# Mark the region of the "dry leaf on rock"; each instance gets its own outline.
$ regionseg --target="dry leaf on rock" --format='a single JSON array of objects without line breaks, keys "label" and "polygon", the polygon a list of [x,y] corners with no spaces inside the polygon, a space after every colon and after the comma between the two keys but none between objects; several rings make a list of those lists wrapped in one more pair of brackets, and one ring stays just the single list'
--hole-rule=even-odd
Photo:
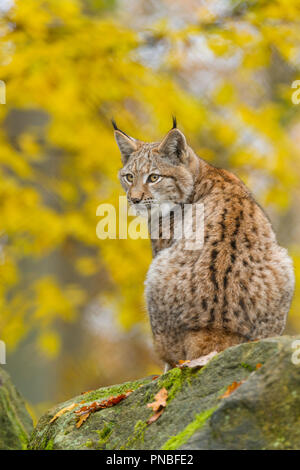
[{"label": "dry leaf on rock", "polygon": [[226,398],[230,396],[235,390],[245,382],[245,380],[238,382],[234,381],[232,384],[227,387],[227,389],[223,395],[218,398],[222,399],[220,398]]},{"label": "dry leaf on rock", "polygon": [[50,420],[50,423],[54,422],[56,419],[68,411],[70,411],[74,409],[78,404],[76,403],[72,403],[72,404],[62,409],[56,413],[54,417]]},{"label": "dry leaf on rock", "polygon": [[102,409],[108,408],[114,406],[129,396],[134,390],[126,390],[128,391],[117,396],[112,396],[107,399],[103,400],[100,402],[93,402],[80,408],[80,409],[75,411],[75,413],[79,419],[76,425],[77,429],[87,420],[91,413],[93,413]]},{"label": "dry leaf on rock", "polygon": [[90,412],[88,412],[84,414],[79,417],[79,419],[76,424],[76,428],[79,429],[83,423],[84,422],[87,420],[90,414]]},{"label": "dry leaf on rock", "polygon": [[148,425],[153,423],[154,422],[160,417],[164,410],[164,408],[161,409],[161,410],[157,412],[148,419],[147,423]]},{"label": "dry leaf on rock", "polygon": [[147,404],[147,407],[152,408],[152,409],[155,413],[148,419],[147,424],[150,424],[154,422],[160,417],[163,412],[165,408],[167,403],[168,393],[167,389],[164,386],[154,397],[155,401],[151,403]]},{"label": "dry leaf on rock", "polygon": [[155,396],[155,400],[153,403],[147,404],[147,408],[148,407],[153,409],[153,411],[158,411],[166,406],[166,401],[168,397],[168,392],[164,386]]},{"label": "dry leaf on rock", "polygon": [[193,360],[181,361],[179,361],[179,365],[177,365],[177,367],[182,368],[186,367],[191,368],[200,368],[205,366],[212,358],[218,354],[217,350],[212,352],[207,355],[203,356],[202,356]]}]

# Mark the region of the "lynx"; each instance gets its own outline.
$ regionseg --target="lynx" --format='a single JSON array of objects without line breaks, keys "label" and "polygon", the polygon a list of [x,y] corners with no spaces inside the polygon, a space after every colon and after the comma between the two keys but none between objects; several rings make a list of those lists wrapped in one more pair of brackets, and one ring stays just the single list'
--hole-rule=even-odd
[{"label": "lynx", "polygon": [[114,120],[115,137],[120,150],[123,167],[119,173],[119,178],[131,205],[141,204],[146,207],[166,201],[182,205],[203,203],[204,209],[204,244],[201,250],[186,250],[182,239],[168,238],[152,239],[153,260],[150,266],[145,283],[146,300],[156,351],[165,364],[167,370],[175,366],[181,360],[192,360],[243,342],[282,334],[294,289],[294,275],[292,262],[286,250],[278,245],[270,221],[242,181],[226,170],[217,168],[197,156],[188,144],[184,135],[178,128],[174,118],[172,128],[161,142],[147,143],[130,137],[118,128]]}]

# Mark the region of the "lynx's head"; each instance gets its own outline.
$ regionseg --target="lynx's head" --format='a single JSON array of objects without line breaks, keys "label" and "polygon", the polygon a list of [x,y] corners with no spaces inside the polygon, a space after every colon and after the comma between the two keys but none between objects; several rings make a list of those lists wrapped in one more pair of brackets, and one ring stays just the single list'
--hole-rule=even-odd
[{"label": "lynx's head", "polygon": [[184,135],[176,126],[176,120],[174,117],[173,122],[173,127],[161,142],[147,143],[135,139],[129,136],[119,129],[114,121],[112,121],[115,131],[115,137],[120,150],[123,167],[119,172],[119,179],[127,195],[128,201],[132,204],[136,204],[140,203],[149,206],[152,204],[160,204],[164,202],[181,203],[187,202],[193,190],[194,183],[199,164],[199,160],[187,143]]}]

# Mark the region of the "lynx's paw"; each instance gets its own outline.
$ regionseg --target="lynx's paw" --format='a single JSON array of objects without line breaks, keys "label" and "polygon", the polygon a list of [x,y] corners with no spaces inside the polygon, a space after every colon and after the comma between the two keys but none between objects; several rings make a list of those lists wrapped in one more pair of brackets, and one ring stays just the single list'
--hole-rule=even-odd
[{"label": "lynx's paw", "polygon": [[216,351],[212,351],[212,352],[204,356],[191,360],[183,361],[175,367],[183,368],[185,367],[192,368],[200,368],[205,366],[212,358],[218,354],[218,352]]},{"label": "lynx's paw", "polygon": [[170,364],[166,363],[165,364],[164,369],[164,373],[168,372],[171,368],[172,370],[172,366]]}]

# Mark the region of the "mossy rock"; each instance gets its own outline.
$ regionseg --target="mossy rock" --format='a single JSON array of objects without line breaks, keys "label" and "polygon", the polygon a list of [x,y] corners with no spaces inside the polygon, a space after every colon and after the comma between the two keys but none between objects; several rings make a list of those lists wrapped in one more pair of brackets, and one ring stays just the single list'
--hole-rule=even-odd
[{"label": "mossy rock", "polygon": [[[242,344],[229,348],[216,356],[202,369],[174,369],[154,380],[150,378],[105,388],[77,397],[54,408],[41,418],[32,436],[30,443],[30,449],[93,449],[98,450],[131,449],[297,449],[300,445],[300,365],[292,364],[293,342],[300,338],[287,336]],[[50,423],[51,418],[61,409],[73,403],[79,403],[84,400],[85,404],[120,394],[129,389],[135,391],[117,405],[94,413],[77,430],[74,409],[62,415],[54,422]],[[154,395],[163,387],[167,388],[169,397],[165,411],[156,422],[147,426],[147,422],[153,411],[146,405],[153,401]],[[244,381],[228,398],[221,398],[228,386],[235,382]],[[257,363],[263,366],[257,368]]]},{"label": "mossy rock", "polygon": [[4,370],[3,368],[0,368],[0,450],[15,450],[26,449],[29,436],[30,436],[33,430],[32,420],[26,409],[24,401],[12,383],[8,374]]}]

